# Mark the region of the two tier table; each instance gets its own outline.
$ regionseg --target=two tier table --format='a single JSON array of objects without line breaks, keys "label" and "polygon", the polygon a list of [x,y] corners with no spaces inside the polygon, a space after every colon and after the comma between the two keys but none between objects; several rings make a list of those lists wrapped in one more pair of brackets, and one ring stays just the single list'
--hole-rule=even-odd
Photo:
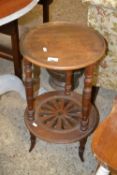
[{"label": "two tier table", "polygon": [[[32,150],[35,144],[36,137],[45,140],[49,142],[60,143],[70,143],[78,141],[80,142],[79,151],[80,158],[83,160],[83,154],[87,138],[92,132],[96,128],[99,118],[98,112],[95,106],[91,102],[92,81],[93,77],[93,71],[95,66],[105,53],[106,47],[105,41],[101,35],[97,32],[89,27],[71,23],[65,22],[53,22],[49,23],[43,24],[31,30],[22,37],[21,44],[21,52],[24,58],[25,70],[25,84],[27,99],[27,107],[25,113],[25,122],[27,127],[30,132],[31,136],[31,144],[30,151]],[[54,91],[45,93],[34,98],[33,95],[32,67],[32,66],[32,64],[37,66],[42,67],[53,70],[62,70],[66,72],[66,83],[64,91]],[[84,88],[82,96],[72,90],[72,71],[82,68],[86,69],[85,70]]]}]

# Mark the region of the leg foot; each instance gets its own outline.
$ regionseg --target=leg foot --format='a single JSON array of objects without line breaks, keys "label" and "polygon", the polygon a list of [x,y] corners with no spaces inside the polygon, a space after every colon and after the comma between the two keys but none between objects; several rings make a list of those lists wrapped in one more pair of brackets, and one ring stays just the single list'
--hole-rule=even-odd
[{"label": "leg foot", "polygon": [[83,154],[84,156],[85,145],[87,141],[87,138],[85,138],[80,141],[79,152],[79,156],[82,162],[84,162],[84,158]]},{"label": "leg foot", "polygon": [[36,144],[36,138],[31,132],[30,135],[30,139],[31,143],[29,151],[30,152],[33,150]]}]

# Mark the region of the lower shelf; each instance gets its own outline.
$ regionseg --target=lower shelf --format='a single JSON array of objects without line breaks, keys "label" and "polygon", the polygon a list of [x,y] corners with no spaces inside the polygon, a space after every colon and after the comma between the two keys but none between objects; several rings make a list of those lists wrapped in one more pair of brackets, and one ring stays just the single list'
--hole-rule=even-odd
[{"label": "lower shelf", "polygon": [[99,119],[99,115],[97,109],[92,104],[89,119],[89,125],[87,131],[81,131],[80,128],[81,113],[82,107],[81,100],[82,102],[82,97],[75,92],[73,92],[69,95],[64,95],[66,94],[62,91],[56,91],[52,92],[49,92],[41,95],[36,98],[34,108],[35,110],[34,121],[32,122],[28,120],[27,112],[26,108],[25,115],[25,121],[26,125],[30,132],[41,139],[51,142],[56,143],[70,143],[78,141],[91,134],[96,127],[98,123]]}]

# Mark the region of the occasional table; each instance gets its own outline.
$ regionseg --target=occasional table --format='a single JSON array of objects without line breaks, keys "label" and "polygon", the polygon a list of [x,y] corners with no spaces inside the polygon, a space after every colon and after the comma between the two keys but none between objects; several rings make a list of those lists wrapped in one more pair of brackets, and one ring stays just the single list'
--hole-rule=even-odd
[{"label": "occasional table", "polygon": [[[30,30],[21,40],[21,52],[24,58],[25,66],[25,85],[27,97],[27,107],[25,113],[25,121],[26,125],[30,132],[31,136],[31,144],[30,151],[32,150],[35,144],[36,137],[38,137],[49,142],[60,143],[70,143],[80,141],[79,154],[82,161],[83,159],[83,154],[87,138],[92,132],[96,127],[98,123],[99,117],[96,107],[91,104],[91,95],[93,74],[93,70],[95,66],[105,53],[106,47],[105,41],[101,35],[92,29],[82,25],[64,22],[54,22],[50,23],[44,24]],[[53,70],[64,70],[66,73],[66,83],[64,91],[54,91],[45,93],[34,98],[33,93],[32,68],[32,64],[41,67],[47,68]],[[84,68],[85,70],[84,88],[82,96],[72,90],[72,70]]]}]

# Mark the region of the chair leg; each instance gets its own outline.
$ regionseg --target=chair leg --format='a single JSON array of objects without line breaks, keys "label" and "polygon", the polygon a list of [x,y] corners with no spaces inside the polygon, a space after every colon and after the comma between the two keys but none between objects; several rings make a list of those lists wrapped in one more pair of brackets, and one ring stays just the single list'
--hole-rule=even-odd
[{"label": "chair leg", "polygon": [[13,55],[13,59],[14,65],[15,75],[22,79],[22,57],[20,53],[19,46],[19,38],[18,25],[18,21],[16,20],[14,21],[13,22],[13,28],[11,37],[12,49]]},{"label": "chair leg", "polygon": [[37,3],[43,6],[43,23],[46,22],[50,21],[49,20],[49,4],[52,2],[49,2],[53,0],[41,0]]},{"label": "chair leg", "polygon": [[43,21],[44,23],[49,21],[49,5],[48,0],[43,0]]}]

